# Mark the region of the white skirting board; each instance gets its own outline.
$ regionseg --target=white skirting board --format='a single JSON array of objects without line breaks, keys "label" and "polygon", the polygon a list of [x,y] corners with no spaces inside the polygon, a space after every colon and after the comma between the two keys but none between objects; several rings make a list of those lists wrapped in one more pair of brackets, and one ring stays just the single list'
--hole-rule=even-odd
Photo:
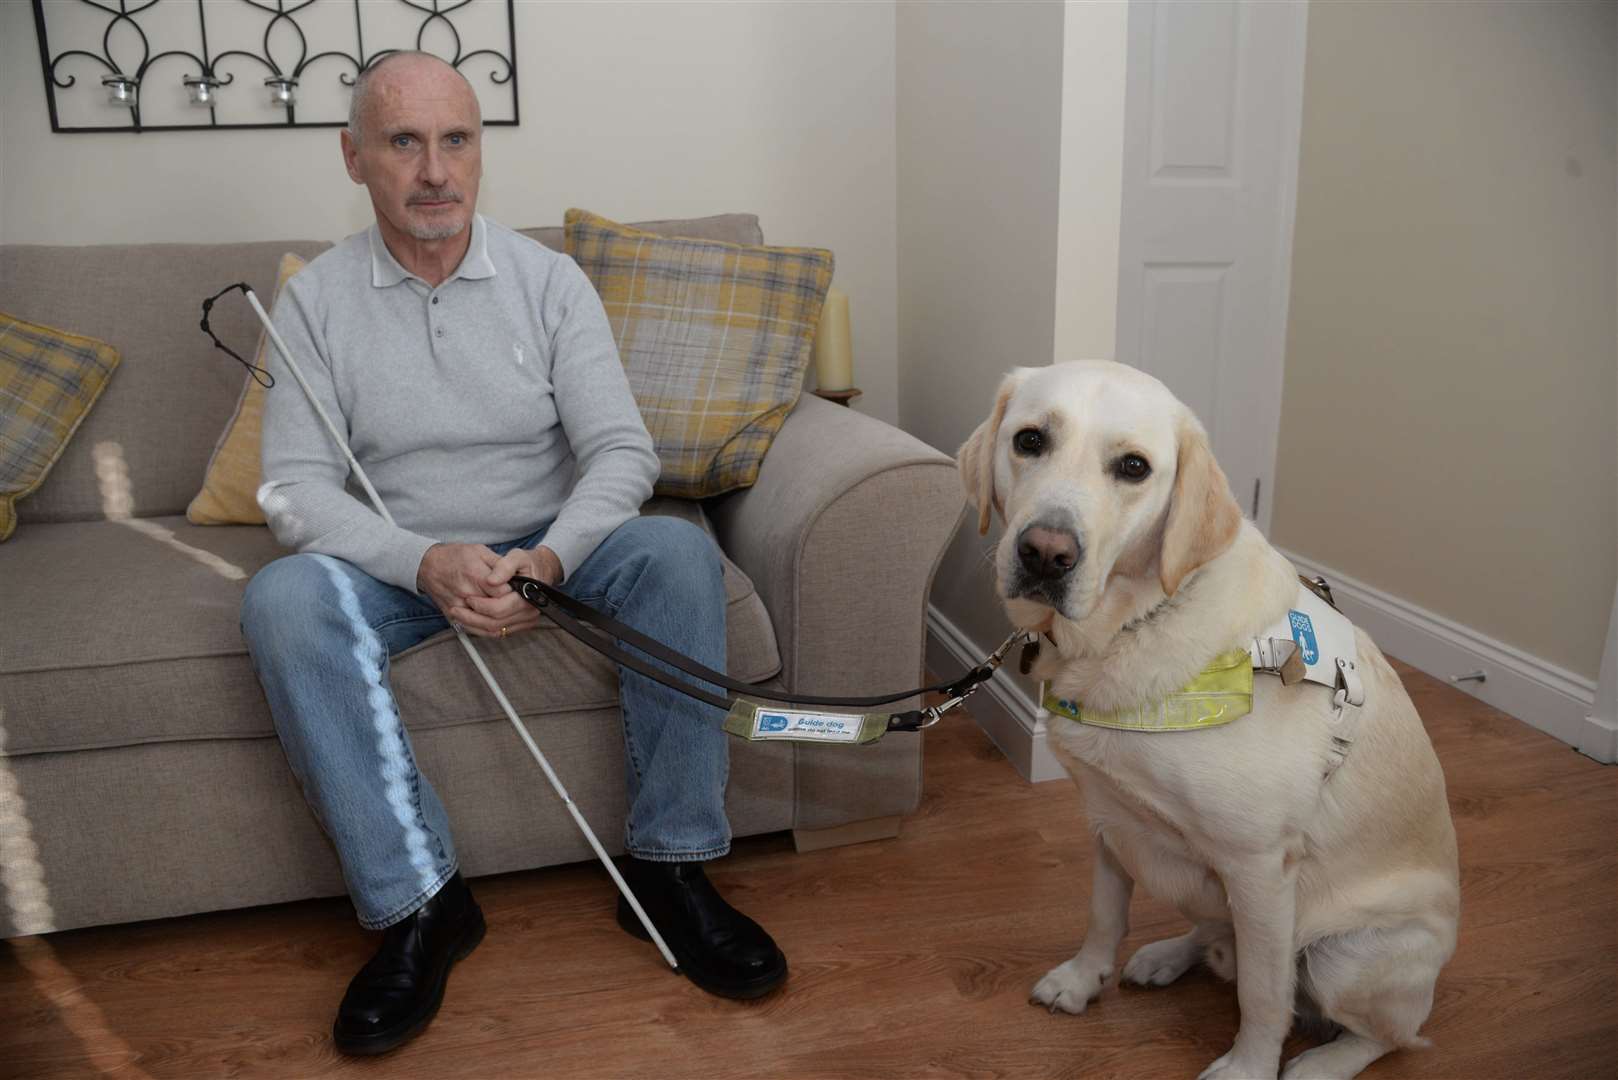
[{"label": "white skirting board", "polygon": [[1302,575],[1325,577],[1342,611],[1369,634],[1383,651],[1447,683],[1456,675],[1483,670],[1487,679],[1450,684],[1556,738],[1599,761],[1612,764],[1618,757],[1618,728],[1611,719],[1597,717],[1595,682],[1322,565],[1282,549]]},{"label": "white skirting board", "polygon": [[[970,697],[967,707],[973,718],[1025,779],[1035,782],[1067,778],[1067,772],[1050,751],[1044,711],[1006,674],[1008,667],[1014,672],[1019,653],[1014,650],[999,673]],[[935,607],[928,605],[927,666],[939,680],[952,679],[982,661],[999,641],[982,648],[975,644]],[[956,722],[955,714],[948,714],[943,723]]]},{"label": "white skirting board", "polygon": [[[1302,574],[1325,576],[1343,613],[1369,633],[1383,651],[1447,683],[1453,676],[1482,669],[1488,675],[1485,681],[1450,684],[1604,763],[1618,762],[1618,720],[1597,715],[1597,683],[1293,553],[1282,551]],[[1033,781],[1064,778],[1066,773],[1049,749],[1045,712],[1013,681],[998,674],[970,701],[971,714],[1022,775]],[[928,606],[928,667],[941,678],[949,678],[980,661],[994,645],[980,648],[934,607]]]}]

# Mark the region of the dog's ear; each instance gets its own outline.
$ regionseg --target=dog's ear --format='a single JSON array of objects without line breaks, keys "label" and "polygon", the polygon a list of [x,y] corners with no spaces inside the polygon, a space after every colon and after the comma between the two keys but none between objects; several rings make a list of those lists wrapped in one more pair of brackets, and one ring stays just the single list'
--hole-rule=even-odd
[{"label": "dog's ear", "polygon": [[1177,471],[1166,522],[1160,557],[1160,582],[1165,595],[1173,595],[1185,577],[1229,548],[1237,536],[1243,514],[1213,453],[1206,433],[1192,417],[1183,418],[1179,432]]},{"label": "dog's ear", "polygon": [[1007,375],[1000,385],[991,415],[979,425],[959,450],[957,462],[962,483],[968,498],[976,501],[979,515],[978,528],[980,535],[987,533],[991,518],[991,509],[1000,506],[994,484],[994,450],[1000,426],[1010,397],[1018,381],[1013,372]]}]

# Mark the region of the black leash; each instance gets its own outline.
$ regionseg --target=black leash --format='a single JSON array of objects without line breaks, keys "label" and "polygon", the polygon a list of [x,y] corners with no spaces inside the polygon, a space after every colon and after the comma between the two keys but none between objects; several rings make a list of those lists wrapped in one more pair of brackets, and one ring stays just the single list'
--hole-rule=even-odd
[{"label": "black leash", "polygon": [[[697,662],[543,582],[519,574],[509,582],[519,595],[577,640],[607,658],[687,696],[722,709],[733,710],[739,705],[755,709],[758,699],[794,704],[862,708],[884,705],[926,693],[943,693],[949,699],[939,705],[886,715],[884,732],[919,731],[936,723],[944,713],[960,705],[976,689],[991,678],[1011,648],[1027,635],[1019,630],[984,661],[955,680],[896,693],[863,697],[839,697],[778,692],[734,680]],[[664,663],[695,678],[733,692],[726,698],[672,677],[651,664],[584,628],[586,623],[618,642],[623,642]]]}]

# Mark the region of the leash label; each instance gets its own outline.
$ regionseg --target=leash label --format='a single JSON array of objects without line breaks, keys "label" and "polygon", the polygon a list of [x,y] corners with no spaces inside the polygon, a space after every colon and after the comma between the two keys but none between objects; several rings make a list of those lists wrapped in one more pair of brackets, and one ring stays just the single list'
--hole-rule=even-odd
[{"label": "leash label", "polygon": [[1289,620],[1293,639],[1301,647],[1305,664],[1314,665],[1319,661],[1319,647],[1311,618],[1306,614],[1294,609],[1289,612]]},{"label": "leash label", "polygon": [[859,715],[830,714],[766,709],[760,708],[755,719],[753,737],[760,740],[777,739],[839,743],[853,743],[858,741],[863,726],[863,717]]}]

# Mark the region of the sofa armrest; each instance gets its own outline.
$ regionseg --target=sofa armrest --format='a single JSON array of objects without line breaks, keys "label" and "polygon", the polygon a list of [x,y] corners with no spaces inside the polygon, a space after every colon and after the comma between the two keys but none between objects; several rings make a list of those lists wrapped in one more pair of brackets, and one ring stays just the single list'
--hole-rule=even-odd
[{"label": "sofa armrest", "polygon": [[[919,685],[924,668],[927,598],[934,573],[959,520],[964,499],[951,458],[888,424],[805,393],[773,442],[754,487],[717,498],[708,507],[721,547],[752,579],[772,619],[782,659],[781,683],[791,691],[842,696],[867,695]],[[910,813],[919,797],[919,736],[894,735],[861,752],[839,747],[798,747],[796,828],[825,828],[850,820],[839,808],[883,767],[893,768],[892,755],[908,753],[915,757],[916,785],[893,793],[895,804],[878,808],[882,814]],[[867,788],[860,801],[872,802]]]},{"label": "sofa armrest", "polygon": [[789,690],[815,694],[863,695],[916,684],[925,638],[925,608],[932,577],[965,503],[952,459],[895,427],[805,393],[773,442],[753,487],[715,499],[708,508],[722,548],[751,578],[771,616],[782,656],[782,681]]}]

